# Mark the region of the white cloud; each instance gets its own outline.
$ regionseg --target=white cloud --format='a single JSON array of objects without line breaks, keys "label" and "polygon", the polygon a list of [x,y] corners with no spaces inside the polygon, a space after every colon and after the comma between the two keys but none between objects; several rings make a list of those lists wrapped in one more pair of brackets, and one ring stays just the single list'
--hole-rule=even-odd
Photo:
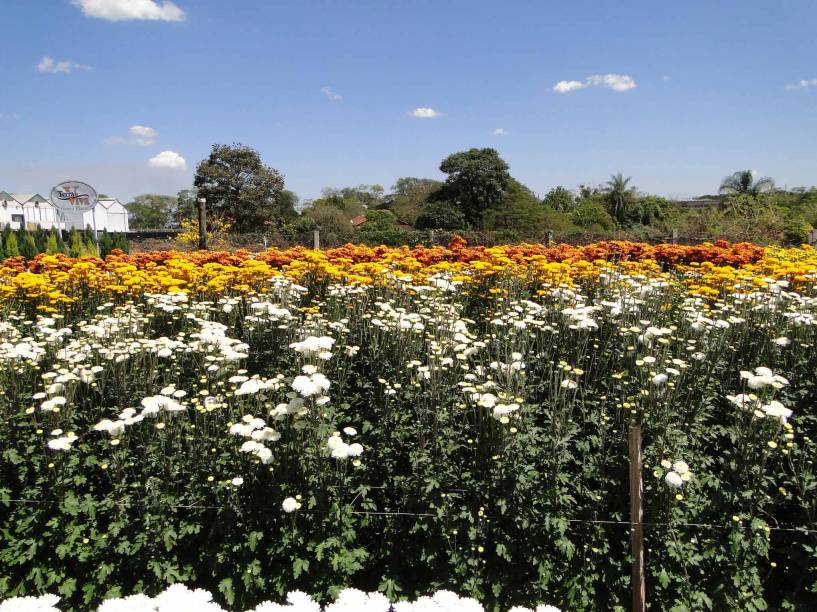
[{"label": "white cloud", "polygon": [[142,146],[148,146],[154,143],[159,133],[154,128],[138,125],[130,127],[129,132],[134,136],[133,143]]},{"label": "white cloud", "polygon": [[36,67],[37,71],[44,73],[69,73],[75,70],[91,70],[90,66],[79,64],[70,60],[56,61],[52,58],[48,56],[44,56],[40,62]]},{"label": "white cloud", "polygon": [[558,82],[557,84],[553,86],[552,91],[559,93],[567,93],[575,90],[582,89],[588,86],[588,85],[579,81],[574,80],[568,81],[563,80]]},{"label": "white cloud", "polygon": [[497,128],[493,131],[493,135],[498,136],[504,136],[509,134],[509,132],[503,128]]},{"label": "white cloud", "polygon": [[0,113],[0,121],[15,121],[20,119],[20,117],[19,113]]},{"label": "white cloud", "polygon": [[409,114],[416,118],[433,118],[440,117],[441,113],[431,108],[425,107],[419,107],[412,110]]},{"label": "white cloud", "polygon": [[130,138],[125,138],[117,136],[108,138],[103,142],[110,145],[120,145],[124,144],[138,146],[149,146],[155,143],[159,133],[153,128],[140,125],[135,125],[129,128]]},{"label": "white cloud", "polygon": [[571,80],[567,81],[560,81],[551,88],[554,92],[562,94],[581,89],[593,86],[600,86],[608,88],[616,92],[625,92],[638,86],[631,76],[612,73],[601,75],[592,75],[586,78],[582,81]]},{"label": "white cloud", "polygon": [[185,17],[184,11],[171,1],[153,0],[72,0],[72,3],[81,9],[85,16],[113,21],[142,20],[167,21],[182,21]]},{"label": "white cloud", "polygon": [[185,159],[179,154],[176,152],[167,150],[169,151],[163,151],[148,160],[148,165],[153,168],[164,168],[176,170],[185,170],[187,166]]},{"label": "white cloud", "polygon": [[338,101],[343,99],[343,97],[335,92],[330,86],[323,86],[320,90],[329,100],[334,101]]},{"label": "white cloud", "polygon": [[812,87],[817,87],[817,78],[813,79],[803,79],[799,80],[796,84],[791,84],[786,86],[787,89],[798,89]]},{"label": "white cloud", "polygon": [[671,77],[667,75],[663,75],[665,76],[662,76],[662,80],[666,82],[670,81],[671,79]]}]

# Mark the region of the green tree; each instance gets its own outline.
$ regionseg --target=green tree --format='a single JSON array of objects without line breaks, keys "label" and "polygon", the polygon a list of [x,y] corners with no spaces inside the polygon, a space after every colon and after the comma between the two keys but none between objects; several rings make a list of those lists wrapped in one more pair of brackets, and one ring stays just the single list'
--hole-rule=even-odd
[{"label": "green tree", "polygon": [[544,238],[546,231],[564,231],[570,228],[571,224],[567,215],[542,205],[530,189],[514,179],[510,179],[503,197],[500,202],[484,211],[482,217],[481,226],[487,230],[507,230],[520,239],[540,241]]},{"label": "green tree", "polygon": [[436,201],[427,203],[416,220],[416,227],[420,229],[433,229],[456,230],[465,228],[466,224],[465,216],[460,208],[450,202],[444,201]]},{"label": "green tree", "polygon": [[98,249],[97,245],[94,241],[91,235],[89,235],[86,240],[83,251],[83,254],[89,255],[97,257],[100,255]]},{"label": "green tree", "polygon": [[574,224],[583,228],[592,228],[595,226],[600,229],[611,230],[615,227],[615,222],[604,206],[600,203],[590,198],[580,199],[578,204],[571,214],[571,219]]},{"label": "green tree", "polygon": [[197,205],[198,191],[193,188],[180,190],[177,194],[175,205],[172,212],[170,222],[173,227],[180,227],[182,221],[195,218],[197,214]]},{"label": "green tree", "polygon": [[557,186],[548,192],[543,199],[544,204],[557,211],[569,213],[575,209],[576,205],[576,199],[572,192],[561,186]]},{"label": "green tree", "polygon": [[229,221],[234,231],[258,231],[267,226],[280,227],[285,216],[281,209],[281,195],[285,180],[277,170],[263,164],[259,153],[250,147],[239,144],[227,145],[215,144],[209,156],[198,164],[194,184],[198,191],[198,196],[206,199],[208,212]]},{"label": "green tree", "polygon": [[429,202],[435,199],[435,194],[442,188],[443,182],[429,179],[410,177],[405,177],[397,180],[392,188],[393,193],[390,208],[398,219],[410,225],[415,225],[419,217]]},{"label": "green tree", "polygon": [[16,257],[20,255],[20,252],[16,235],[15,233],[11,233],[6,237],[5,244],[5,257],[9,258],[12,257]]},{"label": "green tree", "polygon": [[134,198],[126,207],[129,213],[129,219],[130,227],[134,229],[161,229],[169,226],[177,205],[177,198],[173,196],[150,194],[142,194]]},{"label": "green tree", "polygon": [[75,228],[71,230],[69,238],[69,256],[76,258],[83,256],[83,243],[82,238],[78,230]]},{"label": "green tree", "polygon": [[58,244],[56,232],[52,230],[49,234],[47,239],[45,252],[50,255],[56,254],[60,252]]},{"label": "green tree", "polygon": [[631,177],[625,178],[621,172],[615,175],[611,175],[611,179],[607,181],[605,190],[608,204],[608,210],[611,216],[620,224],[624,223],[628,208],[633,201],[635,196],[635,188],[630,186]]},{"label": "green tree", "polygon": [[451,201],[460,207],[469,223],[473,225],[479,225],[483,211],[497,205],[501,202],[510,179],[508,164],[501,158],[496,150],[491,148],[473,148],[466,151],[455,153],[445,158],[440,165],[440,170],[448,175],[443,189],[440,190],[440,199]]},{"label": "green tree", "polygon": [[20,254],[24,256],[27,259],[33,259],[38,253],[37,244],[34,235],[30,232],[26,231],[23,236],[22,243],[20,246]]},{"label": "green tree", "polygon": [[356,233],[345,212],[332,206],[324,205],[316,207],[309,207],[295,223],[298,239],[307,243],[311,243],[313,229],[319,229],[322,245],[341,245],[352,241]]},{"label": "green tree", "polygon": [[282,220],[287,223],[292,221],[298,218],[297,207],[299,203],[299,197],[293,191],[287,190],[283,190],[279,197],[279,208]]},{"label": "green tree", "polygon": [[761,193],[772,191],[775,185],[773,179],[769,177],[754,178],[754,172],[750,170],[736,171],[722,180],[719,190],[719,194],[734,195],[748,195],[754,197],[758,197]]}]

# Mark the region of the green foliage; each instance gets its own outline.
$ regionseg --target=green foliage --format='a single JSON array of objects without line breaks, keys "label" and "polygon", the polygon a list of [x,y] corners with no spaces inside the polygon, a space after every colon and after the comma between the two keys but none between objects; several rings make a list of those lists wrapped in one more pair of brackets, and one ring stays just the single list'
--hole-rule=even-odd
[{"label": "green foliage", "polygon": [[557,211],[569,213],[575,209],[577,202],[575,197],[572,192],[561,186],[558,186],[548,192],[543,199],[543,203],[547,206]]},{"label": "green foliage", "polygon": [[390,204],[390,208],[398,219],[406,223],[420,227],[418,219],[430,201],[437,199],[436,195],[444,183],[435,180],[410,177],[405,177],[397,180],[392,189],[394,193]]},{"label": "green foliage", "polygon": [[605,191],[606,195],[608,211],[613,218],[620,224],[626,223],[628,211],[635,198],[635,188],[629,185],[631,177],[625,178],[621,172],[615,175],[611,175],[611,179],[607,182]]},{"label": "green foliage", "polygon": [[129,226],[134,229],[161,229],[171,226],[174,213],[177,209],[178,197],[153,194],[144,194],[135,197],[126,207],[129,213]]},{"label": "green foliage", "polygon": [[466,151],[455,153],[445,158],[440,165],[440,170],[448,176],[444,186],[439,192],[438,199],[451,201],[461,208],[468,222],[475,226],[479,224],[484,210],[497,207],[503,198],[510,179],[509,168],[507,164],[499,155],[497,151],[491,148],[473,148]]},{"label": "green foliage", "polygon": [[48,236],[45,252],[50,255],[53,255],[61,251],[58,244],[57,232],[52,230]]},{"label": "green foliage", "polygon": [[434,201],[426,204],[419,215],[416,220],[416,227],[420,229],[436,229],[455,230],[464,228],[466,224],[465,216],[461,209],[453,203],[445,201]]},{"label": "green foliage", "polygon": [[718,193],[733,195],[745,195],[757,198],[762,193],[770,191],[774,189],[774,180],[769,177],[754,178],[754,172],[750,170],[738,171],[729,176],[725,177],[721,183]]},{"label": "green foliage", "polygon": [[530,240],[538,242],[544,240],[546,231],[557,231],[562,232],[570,229],[572,225],[568,216],[564,213],[552,209],[542,204],[529,189],[514,179],[509,179],[503,198],[497,205],[486,210],[483,214],[481,225],[482,229],[513,231],[515,239]]},{"label": "green foliage", "polygon": [[6,258],[19,256],[21,253],[18,245],[17,238],[15,233],[9,233],[5,239],[4,250],[4,254]]},{"label": "green foliage", "polygon": [[600,203],[591,199],[581,199],[569,217],[576,226],[590,229],[597,228],[604,230],[612,230],[615,226],[615,221],[607,211],[606,207]]},{"label": "green foliage", "polygon": [[284,179],[277,170],[263,164],[259,153],[250,147],[239,144],[229,145],[215,144],[209,156],[198,164],[194,181],[199,197],[206,198],[207,212],[231,222],[233,231],[257,231],[269,226],[278,227],[289,214],[290,198],[280,198],[284,185]]},{"label": "green foliage", "polygon": [[84,251],[83,239],[79,231],[75,228],[71,230],[69,237],[69,255],[76,258],[81,257]]}]

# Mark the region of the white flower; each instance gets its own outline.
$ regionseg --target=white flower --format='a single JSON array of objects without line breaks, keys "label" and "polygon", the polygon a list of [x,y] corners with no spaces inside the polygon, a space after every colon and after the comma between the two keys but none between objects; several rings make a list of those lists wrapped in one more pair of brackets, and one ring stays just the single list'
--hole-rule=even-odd
[{"label": "white flower", "polygon": [[244,479],[241,477],[236,477],[231,480],[231,484],[236,487],[239,487],[244,483]]},{"label": "white flower", "polygon": [[771,400],[770,402],[761,406],[761,409],[767,417],[779,419],[781,423],[786,423],[788,419],[792,414],[792,410],[787,408],[781,403],[775,400]]},{"label": "white flower", "polygon": [[653,376],[651,380],[652,384],[656,386],[660,386],[667,382],[668,378],[667,374],[660,373]]},{"label": "white flower", "polygon": [[672,466],[673,470],[682,476],[690,471],[687,463],[681,460],[675,462]]},{"label": "white flower", "polygon": [[681,488],[684,482],[680,474],[674,471],[669,471],[665,476],[665,482],[672,487],[677,488]]},{"label": "white flower", "polygon": [[301,504],[293,497],[288,497],[282,501],[282,509],[287,513],[291,513],[300,508]]},{"label": "white flower", "polygon": [[56,605],[60,600],[59,596],[47,594],[42,596],[31,596],[10,598],[0,603],[0,612],[60,612]]},{"label": "white flower", "polygon": [[349,436],[353,436],[357,435],[357,431],[355,428],[351,427],[345,427],[343,430],[344,433]]}]

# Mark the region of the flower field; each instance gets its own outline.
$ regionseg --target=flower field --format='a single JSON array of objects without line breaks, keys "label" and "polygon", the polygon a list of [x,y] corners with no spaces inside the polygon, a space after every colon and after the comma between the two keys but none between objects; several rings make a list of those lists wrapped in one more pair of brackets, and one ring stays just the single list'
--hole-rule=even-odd
[{"label": "flower field", "polygon": [[478,601],[487,611],[549,603],[565,610],[626,610],[630,604],[628,432],[632,423],[642,426],[647,598],[654,610],[804,610],[817,608],[817,250],[722,243],[687,246],[612,242],[587,245],[471,247],[458,240],[446,247],[269,250],[263,253],[169,252],[73,259],[57,255],[7,259],[0,268],[0,598],[59,594],[59,610],[87,610],[135,593],[159,599],[171,583],[212,592],[215,610],[277,610],[293,590],[309,593],[312,609],[363,609],[354,591],[348,608],[333,603],[349,587],[372,593],[372,609],[407,600],[404,610],[439,610],[419,597],[444,589]]}]

